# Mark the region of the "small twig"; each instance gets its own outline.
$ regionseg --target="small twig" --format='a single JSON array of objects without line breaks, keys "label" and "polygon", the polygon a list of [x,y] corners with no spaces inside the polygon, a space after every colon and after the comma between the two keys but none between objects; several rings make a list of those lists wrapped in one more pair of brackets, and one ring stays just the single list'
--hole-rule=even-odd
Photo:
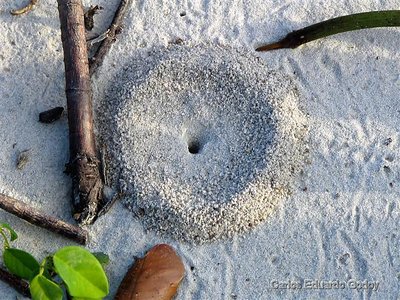
[{"label": "small twig", "polygon": [[105,144],[102,144],[102,147],[100,152],[101,164],[102,175],[104,183],[104,184],[108,186],[109,184],[109,182],[107,172],[107,149]]},{"label": "small twig", "polygon": [[15,10],[11,10],[10,13],[13,15],[20,15],[28,12],[32,10],[35,4],[36,5],[38,1],[38,0],[30,0],[30,3],[24,7],[20,9]]},{"label": "small twig", "polygon": [[109,32],[106,38],[102,42],[94,55],[91,59],[90,64],[90,75],[93,75],[96,71],[101,65],[105,57],[106,56],[115,40],[117,34],[119,34],[121,30],[121,25],[124,18],[127,12],[133,1],[134,0],[121,0],[120,4],[115,14],[112,22],[109,28]]},{"label": "small twig", "polygon": [[3,194],[0,194],[0,208],[23,219],[32,224],[64,236],[65,237],[73,240],[80,244],[86,244],[88,237],[87,232],[81,228],[70,224],[59,219],[45,214],[30,207],[22,202],[12,198]]},{"label": "small twig", "polygon": [[277,42],[261,46],[256,49],[256,51],[267,51],[285,48],[295,48],[301,45],[317,39],[344,32],[363,29],[381,27],[391,27],[400,26],[400,10],[391,10],[387,11],[376,11],[349,15],[335,18],[328,20],[291,32],[284,38]]},{"label": "small twig", "polygon": [[30,291],[28,282],[10,273],[1,267],[0,268],[0,280],[7,283],[22,295],[26,297],[30,297]]},{"label": "small twig", "polygon": [[110,30],[108,29],[103,33],[96,37],[89,40],[87,40],[87,48],[90,49],[94,44],[99,43],[106,39],[108,37],[109,33]]},{"label": "small twig", "polygon": [[123,194],[118,192],[107,186],[104,186],[104,190],[103,191],[104,193],[105,203],[100,211],[98,215],[98,217],[100,217],[106,214],[116,202],[118,200],[122,198]]}]

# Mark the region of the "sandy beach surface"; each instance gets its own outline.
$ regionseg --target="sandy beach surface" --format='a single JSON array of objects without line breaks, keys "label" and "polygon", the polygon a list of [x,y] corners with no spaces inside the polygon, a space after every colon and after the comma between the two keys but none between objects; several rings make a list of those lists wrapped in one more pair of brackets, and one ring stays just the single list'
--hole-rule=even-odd
[{"label": "sandy beach surface", "polygon": [[[400,30],[395,28],[381,28],[342,34],[314,42],[294,50],[282,50],[258,55],[269,68],[278,70],[292,77],[300,89],[302,104],[310,122],[310,162],[295,181],[293,195],[281,202],[266,222],[251,232],[228,240],[196,246],[146,232],[141,223],[119,202],[108,213],[87,229],[90,233],[89,250],[107,252],[112,260],[107,268],[111,291],[108,299],[112,299],[121,280],[136,256],[141,256],[156,243],[170,243],[184,259],[186,275],[175,299],[398,299],[400,295],[400,133],[399,89],[400,85]],[[34,11],[19,17],[10,16],[9,10],[21,6],[23,1],[1,1],[0,7],[0,192],[14,197],[45,212],[71,222],[71,179],[62,172],[68,159],[68,130],[66,117],[49,126],[38,122],[38,113],[56,106],[65,106],[63,58],[56,1],[40,0]],[[251,52],[262,43],[275,41],[290,31],[329,18],[364,11],[398,9],[397,1],[348,0],[328,1],[295,0],[291,1],[233,0],[219,1],[207,0],[145,1],[135,1],[127,16],[123,32],[93,79],[94,99],[101,99],[112,75],[127,62],[132,54],[158,45],[165,46],[179,38],[185,41],[215,43],[241,48]],[[30,225],[0,210],[0,221],[10,223],[20,235],[14,246],[31,252],[40,260],[60,247],[73,244],[61,237]],[[95,19],[94,35],[102,33],[108,25],[119,0],[83,1],[84,5],[99,4],[105,8]],[[0,299],[23,299],[18,293],[0,281]],[[22,170],[16,170],[16,157],[23,150],[29,150],[29,160]]]}]

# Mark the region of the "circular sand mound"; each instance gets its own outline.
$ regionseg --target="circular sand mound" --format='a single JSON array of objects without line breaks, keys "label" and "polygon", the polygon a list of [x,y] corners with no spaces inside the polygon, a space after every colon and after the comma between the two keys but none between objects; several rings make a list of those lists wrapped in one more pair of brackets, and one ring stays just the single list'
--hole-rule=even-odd
[{"label": "circular sand mound", "polygon": [[298,94],[292,81],[280,73],[268,71],[260,59],[231,48],[207,45],[185,46],[168,47],[136,57],[123,69],[119,72],[107,94],[102,111],[102,134],[111,151],[114,173],[118,174],[127,206],[141,216],[146,227],[182,240],[201,243],[245,231],[264,221],[273,210],[278,201],[290,193],[290,184],[303,162],[307,151],[305,140],[307,129],[305,116],[298,108]]}]

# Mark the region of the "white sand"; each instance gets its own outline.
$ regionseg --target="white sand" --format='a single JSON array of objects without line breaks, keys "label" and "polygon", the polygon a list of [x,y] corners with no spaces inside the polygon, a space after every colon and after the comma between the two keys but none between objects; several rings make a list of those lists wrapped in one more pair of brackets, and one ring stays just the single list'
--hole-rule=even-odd
[{"label": "white sand", "polygon": [[[299,86],[311,124],[311,164],[297,180],[293,196],[282,202],[266,222],[251,233],[225,241],[195,247],[155,236],[152,232],[145,232],[140,223],[119,203],[106,215],[89,228],[91,235],[90,249],[110,253],[111,261],[108,271],[111,283],[111,298],[134,256],[141,255],[155,243],[167,242],[176,247],[187,267],[187,274],[176,299],[197,299],[350,298],[395,299],[399,296],[400,260],[399,228],[400,224],[399,122],[400,112],[398,106],[400,82],[399,29],[392,28],[342,34],[304,46],[296,50],[283,50],[260,55],[269,67],[291,75]],[[70,179],[62,173],[64,163],[69,159],[66,118],[51,126],[37,123],[38,112],[64,103],[62,49],[55,1],[42,0],[34,12],[19,18],[11,17],[7,11],[21,3],[1,1],[0,7],[0,136],[2,143],[0,154],[0,190],[54,215],[70,221]],[[144,49],[180,38],[196,42],[216,42],[252,50],[261,43],[274,41],[292,30],[330,17],[370,10],[399,8],[397,1],[317,1],[305,0],[276,2],[256,0],[246,1],[185,1],[163,2],[150,0],[134,2],[124,31],[94,81],[95,98],[102,97],[108,81],[119,67],[123,65],[137,48]],[[1,211],[0,219],[12,224],[21,235],[16,245],[30,251],[39,258],[70,242],[55,235],[29,225]],[[275,281],[307,284],[309,280],[338,280],[346,284],[345,289],[275,289]],[[15,159],[18,151],[31,149],[32,158],[21,172],[15,169]],[[97,33],[102,31],[117,1],[99,1],[107,10],[98,20]],[[352,281],[379,282],[378,291],[349,288]],[[17,292],[0,282],[0,299],[15,299]]]}]

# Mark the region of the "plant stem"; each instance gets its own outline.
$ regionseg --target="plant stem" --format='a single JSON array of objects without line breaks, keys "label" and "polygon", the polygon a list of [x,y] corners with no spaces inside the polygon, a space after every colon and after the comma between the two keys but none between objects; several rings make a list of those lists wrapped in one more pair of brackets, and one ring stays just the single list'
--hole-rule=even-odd
[{"label": "plant stem", "polygon": [[115,41],[116,35],[120,33],[122,26],[122,22],[127,12],[133,1],[131,0],[121,0],[118,8],[115,14],[112,22],[109,28],[106,38],[102,42],[91,60],[90,67],[90,75],[93,75],[95,72],[101,65],[104,59],[111,47],[111,46]]},{"label": "plant stem", "polygon": [[69,131],[70,155],[70,160],[67,169],[72,178],[73,184],[73,198],[74,218],[82,224],[90,224],[94,222],[101,207],[103,196],[103,184],[100,174],[100,163],[97,157],[95,138],[93,127],[92,93],[91,89],[84,22],[84,14],[81,0],[58,0],[58,7],[61,26],[61,34],[64,53],[64,58]]},{"label": "plant stem", "polygon": [[261,46],[256,49],[256,51],[267,51],[284,48],[295,48],[301,45],[317,39],[344,32],[363,29],[381,27],[391,27],[400,26],[400,10],[390,10],[386,11],[376,11],[361,13],[338,17],[315,24],[290,33],[284,38],[277,42]]},{"label": "plant stem", "polygon": [[53,232],[57,233],[75,241],[80,244],[86,244],[88,237],[88,235],[86,231],[78,227],[65,222],[61,220],[45,214],[27,206],[27,205],[20,201],[14,199],[3,194],[0,194],[0,208],[25,220],[32,224],[43,228]]},{"label": "plant stem", "polygon": [[0,233],[4,240],[4,247],[5,249],[10,248],[9,242],[7,237],[3,230],[4,229],[0,229]]},{"label": "plant stem", "polygon": [[30,297],[30,293],[29,286],[28,282],[27,282],[12,274],[7,271],[1,267],[0,268],[0,280],[7,283],[22,295],[26,297]]}]

